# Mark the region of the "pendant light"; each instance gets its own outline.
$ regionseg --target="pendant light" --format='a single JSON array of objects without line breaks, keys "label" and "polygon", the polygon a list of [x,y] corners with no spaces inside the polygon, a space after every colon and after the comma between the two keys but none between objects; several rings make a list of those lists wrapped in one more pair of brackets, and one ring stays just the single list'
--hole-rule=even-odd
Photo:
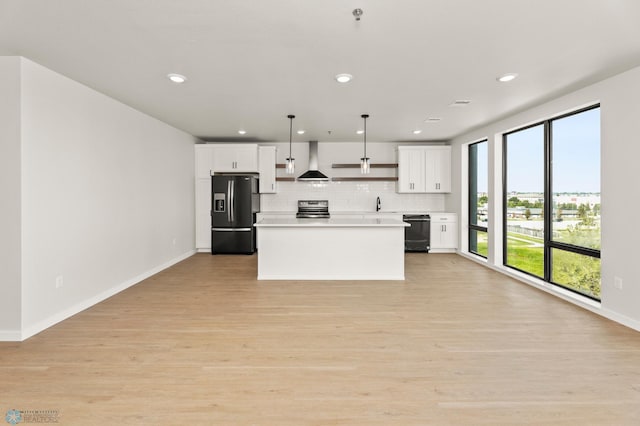
[{"label": "pendant light", "polygon": [[369,116],[368,114],[364,114],[360,116],[364,119],[364,127],[363,131],[364,137],[364,154],[362,158],[361,159],[361,174],[369,174],[370,170],[370,159],[367,155],[366,150],[366,133],[367,135],[366,126],[366,120]]},{"label": "pendant light", "polygon": [[293,174],[295,171],[295,166],[294,162],[295,160],[292,156],[292,126],[293,120],[295,117],[295,115],[290,115],[286,116],[290,119],[290,133],[289,156],[286,160],[286,169],[285,167],[286,174]]}]

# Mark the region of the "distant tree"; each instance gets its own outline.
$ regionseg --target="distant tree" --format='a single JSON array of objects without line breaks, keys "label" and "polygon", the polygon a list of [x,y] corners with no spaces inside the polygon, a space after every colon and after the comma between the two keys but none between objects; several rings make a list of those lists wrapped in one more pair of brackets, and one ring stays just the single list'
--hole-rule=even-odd
[{"label": "distant tree", "polygon": [[588,206],[584,204],[580,204],[580,206],[578,206],[578,217],[583,221],[586,219],[588,211]]},{"label": "distant tree", "polygon": [[526,208],[524,214],[524,215],[526,219],[526,220],[530,220],[531,214],[531,212],[529,208]]},{"label": "distant tree", "polygon": [[508,207],[516,207],[520,205],[520,199],[514,196],[508,199]]},{"label": "distant tree", "polygon": [[562,208],[558,208],[556,211],[556,220],[557,222],[561,222],[563,220],[562,215],[563,215],[563,211]]},{"label": "distant tree", "polygon": [[596,216],[596,217],[600,215],[600,204],[595,204],[592,211],[594,216]]},{"label": "distant tree", "polygon": [[560,203],[558,206],[558,208],[560,208],[564,210],[577,210],[578,206],[574,203]]},{"label": "distant tree", "polygon": [[483,206],[487,204],[488,202],[488,197],[487,195],[483,195],[478,198],[478,206]]}]

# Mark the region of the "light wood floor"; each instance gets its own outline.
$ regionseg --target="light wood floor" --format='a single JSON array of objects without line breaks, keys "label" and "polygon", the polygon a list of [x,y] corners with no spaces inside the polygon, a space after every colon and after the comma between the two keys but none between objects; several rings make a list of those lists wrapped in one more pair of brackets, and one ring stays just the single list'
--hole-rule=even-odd
[{"label": "light wood floor", "polygon": [[455,255],[409,254],[406,258],[407,280],[403,282],[310,282],[256,281],[256,256],[215,256],[201,253],[22,343],[0,343],[0,424],[8,409],[58,410],[60,424],[67,425],[476,425],[640,425],[640,334]]}]

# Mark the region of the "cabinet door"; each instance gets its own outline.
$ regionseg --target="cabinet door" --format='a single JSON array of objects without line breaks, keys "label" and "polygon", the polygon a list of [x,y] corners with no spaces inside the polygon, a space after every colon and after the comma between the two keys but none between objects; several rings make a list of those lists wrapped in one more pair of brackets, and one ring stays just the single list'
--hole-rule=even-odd
[{"label": "cabinet door", "polygon": [[441,249],[450,251],[454,251],[457,247],[457,216],[454,214],[445,213],[443,214],[432,214],[430,231],[431,231],[430,241],[431,249],[435,251]]},{"label": "cabinet door", "polygon": [[196,249],[211,249],[211,178],[196,179],[195,186],[195,221],[196,233],[195,237]]},{"label": "cabinet door", "polygon": [[260,176],[259,185],[259,193],[276,193],[276,147],[270,146],[261,146],[259,149],[259,172]]},{"label": "cabinet door", "polygon": [[212,147],[205,145],[195,145],[195,158],[196,178],[209,178],[211,174],[212,166],[213,168],[212,157]]},{"label": "cabinet door", "polygon": [[435,147],[425,147],[425,161],[426,165],[425,170],[425,191],[431,193],[442,193],[451,192],[451,146],[439,146]]},{"label": "cabinet door", "polygon": [[235,149],[235,167],[234,171],[241,172],[246,172],[255,173],[259,172],[258,159],[258,147],[255,145],[250,145],[246,146],[240,146]]},{"label": "cabinet door", "polygon": [[425,192],[425,158],[423,149],[419,148],[398,148],[398,181],[397,192],[406,192],[410,193]]},{"label": "cabinet door", "polygon": [[236,172],[236,155],[234,146],[226,145],[222,145],[220,146],[214,146],[212,150],[212,170],[215,172]]},{"label": "cabinet door", "polygon": [[236,145],[231,144],[227,145],[221,145],[213,146],[213,151],[212,168],[214,172],[223,172],[254,173],[258,172],[258,154],[257,145],[253,144],[247,145]]}]

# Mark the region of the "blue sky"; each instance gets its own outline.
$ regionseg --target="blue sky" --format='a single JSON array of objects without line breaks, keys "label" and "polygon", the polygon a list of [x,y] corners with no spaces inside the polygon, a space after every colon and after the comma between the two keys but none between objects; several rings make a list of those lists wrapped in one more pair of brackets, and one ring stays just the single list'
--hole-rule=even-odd
[{"label": "blue sky", "polygon": [[[598,108],[552,121],[553,155],[553,192],[600,192],[600,110]],[[508,157],[508,192],[543,192],[544,178],[544,129],[543,124],[507,135]],[[478,149],[478,192],[486,192],[488,186],[487,177],[487,144],[479,144]]]}]

